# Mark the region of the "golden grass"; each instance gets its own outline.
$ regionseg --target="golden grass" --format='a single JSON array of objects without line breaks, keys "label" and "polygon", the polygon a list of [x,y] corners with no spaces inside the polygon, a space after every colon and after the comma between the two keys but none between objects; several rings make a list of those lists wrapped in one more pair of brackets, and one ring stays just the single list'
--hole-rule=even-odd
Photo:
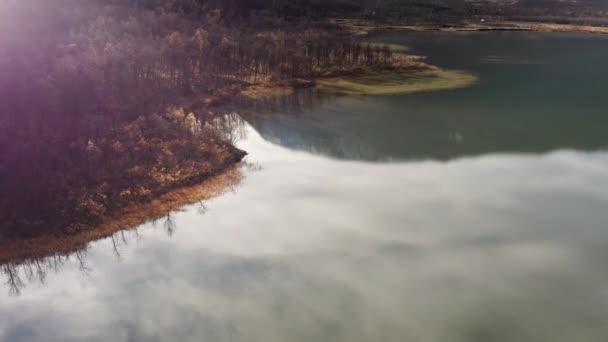
[{"label": "golden grass", "polygon": [[27,239],[10,239],[0,240],[0,264],[5,264],[11,262],[20,262],[55,255],[64,255],[83,248],[92,241],[108,237],[121,230],[130,229],[146,222],[163,216],[173,210],[198,201],[212,198],[221,194],[229,187],[238,184],[242,177],[240,163],[229,168],[221,174],[211,177],[198,185],[176,189],[168,192],[149,203],[127,207],[106,218],[96,228],[79,231],[70,235],[63,234],[55,235],[48,235]]},{"label": "golden grass", "polygon": [[335,94],[350,95],[400,95],[413,93],[433,91],[462,88],[469,86],[477,82],[478,78],[473,75],[462,71],[450,70],[445,70],[437,68],[431,68],[423,70],[408,70],[386,71],[374,73],[367,73],[342,77],[327,78],[317,80],[317,88],[322,91]]}]

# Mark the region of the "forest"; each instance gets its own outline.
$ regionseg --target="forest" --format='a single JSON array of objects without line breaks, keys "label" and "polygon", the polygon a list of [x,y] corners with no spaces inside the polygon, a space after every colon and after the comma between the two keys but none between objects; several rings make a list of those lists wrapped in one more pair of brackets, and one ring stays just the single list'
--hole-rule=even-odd
[{"label": "forest", "polygon": [[169,1],[151,0],[7,0],[0,3],[0,166],[0,240],[90,229],[107,216],[123,207],[147,202],[172,189],[200,182],[242,159],[246,153],[233,147],[232,135],[216,111],[222,102],[251,84],[272,84],[350,72],[358,68],[381,68],[394,62],[391,51],[378,47],[362,46],[347,34],[320,24],[311,24],[301,20],[285,25],[286,16],[273,14],[277,10],[285,11],[288,2],[254,2],[243,1],[225,2],[182,0]]},{"label": "forest", "polygon": [[330,76],[350,74],[359,70],[388,68],[400,62],[387,47],[364,46],[348,33],[330,25],[323,18],[345,16],[383,20],[433,19],[456,20],[469,16],[489,14],[515,17],[524,13],[544,15],[575,13],[582,18],[593,14],[597,18],[607,14],[595,11],[600,2],[559,2],[528,0],[512,3],[453,0],[422,1],[418,0],[227,0],[5,0],[0,3],[0,181],[1,239],[19,236],[32,236],[52,232],[76,232],[90,228],[109,214],[129,205],[147,202],[174,188],[200,182],[242,159],[246,153],[234,148],[232,134],[217,113],[223,102],[252,85],[277,85]]}]

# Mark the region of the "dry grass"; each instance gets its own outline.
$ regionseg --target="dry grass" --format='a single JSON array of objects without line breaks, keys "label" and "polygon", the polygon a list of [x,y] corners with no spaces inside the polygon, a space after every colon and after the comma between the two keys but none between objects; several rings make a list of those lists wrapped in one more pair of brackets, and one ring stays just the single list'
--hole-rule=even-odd
[{"label": "dry grass", "polygon": [[174,210],[183,206],[220,195],[228,188],[237,184],[242,178],[240,163],[229,168],[221,174],[212,177],[198,185],[172,190],[148,203],[127,207],[106,218],[96,228],[79,231],[70,235],[63,234],[57,235],[47,235],[26,239],[8,239],[0,240],[0,264],[36,259],[54,255],[64,255],[83,248],[90,242],[110,236],[118,231],[133,228],[150,220],[161,217]]},{"label": "dry grass", "polygon": [[423,92],[463,88],[469,86],[477,82],[477,77],[471,74],[465,72],[453,70],[447,70],[436,68],[429,68],[420,70],[407,70],[385,71],[359,74],[350,76],[321,79],[317,81],[317,88],[322,91],[335,94],[354,95],[399,95]]}]

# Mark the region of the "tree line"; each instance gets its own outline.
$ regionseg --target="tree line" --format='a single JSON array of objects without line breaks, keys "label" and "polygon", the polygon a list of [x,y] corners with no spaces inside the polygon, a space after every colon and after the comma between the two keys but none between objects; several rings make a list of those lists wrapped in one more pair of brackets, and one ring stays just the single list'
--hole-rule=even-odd
[{"label": "tree line", "polygon": [[[216,172],[229,161],[242,156],[212,122],[216,119],[208,108],[214,100],[249,83],[285,82],[295,78],[309,78],[356,68],[374,68],[390,62],[392,55],[388,49],[365,47],[341,32],[309,25],[283,24],[279,18],[258,15],[254,6],[245,7],[245,12],[214,5],[213,1],[177,0],[6,0],[0,3],[0,166],[0,213],[0,237],[35,234],[69,227],[78,230],[125,205],[148,200],[173,187],[202,179]],[[249,17],[246,21],[233,20],[235,15]],[[191,113],[190,108],[200,108]]]}]

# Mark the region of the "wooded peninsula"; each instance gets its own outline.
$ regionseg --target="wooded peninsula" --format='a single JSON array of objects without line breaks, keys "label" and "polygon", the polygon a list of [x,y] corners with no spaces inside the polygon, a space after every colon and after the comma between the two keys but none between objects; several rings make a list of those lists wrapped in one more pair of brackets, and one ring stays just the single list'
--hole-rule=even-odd
[{"label": "wooded peninsula", "polygon": [[[9,248],[21,251],[23,246],[36,250],[37,243],[69,236],[101,237],[91,231],[114,220],[128,209],[144,205],[149,215],[160,215],[169,208],[158,200],[174,191],[210,181],[243,160],[247,153],[235,147],[234,123],[220,114],[222,106],[235,96],[264,97],[278,89],[307,86],[329,93],[359,95],[392,94],[462,87],[475,83],[476,77],[460,71],[442,69],[426,64],[423,57],[407,55],[407,49],[367,43],[357,34],[377,25],[444,28],[470,26],[470,20],[531,22],[534,18],[559,24],[604,26],[608,21],[608,14],[588,3],[577,2],[549,5],[524,0],[516,6],[472,1],[403,1],[171,0],[5,0],[0,3],[0,217],[0,260],[13,258]],[[105,232],[139,223],[145,217],[135,215]],[[175,206],[198,199],[182,193],[184,200],[169,200]],[[49,247],[29,254],[50,253]]]}]

